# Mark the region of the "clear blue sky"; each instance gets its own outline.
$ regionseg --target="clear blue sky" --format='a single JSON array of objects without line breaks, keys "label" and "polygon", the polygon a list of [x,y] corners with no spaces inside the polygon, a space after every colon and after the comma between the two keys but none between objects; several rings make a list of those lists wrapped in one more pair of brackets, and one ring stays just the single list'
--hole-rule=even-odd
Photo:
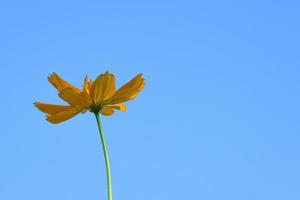
[{"label": "clear blue sky", "polygon": [[0,199],[7,200],[80,200],[84,199],[95,200],[106,199],[105,169],[96,122],[92,114],[86,113],[59,125],[53,125],[45,121],[43,114],[32,106],[33,101],[60,103],[55,91],[47,81],[47,75],[54,71],[75,85],[80,86],[85,73],[93,78],[107,70],[116,74],[118,87],[141,71],[145,76],[146,86],[136,100],[127,104],[127,113],[117,113],[111,117],[103,117],[102,121],[111,159],[114,200],[267,200],[300,200],[300,104],[300,55],[300,5],[297,1],[180,1],[153,1],[149,2],[133,1],[106,2],[96,1],[19,1],[1,2],[0,11],[1,96],[0,173]]}]

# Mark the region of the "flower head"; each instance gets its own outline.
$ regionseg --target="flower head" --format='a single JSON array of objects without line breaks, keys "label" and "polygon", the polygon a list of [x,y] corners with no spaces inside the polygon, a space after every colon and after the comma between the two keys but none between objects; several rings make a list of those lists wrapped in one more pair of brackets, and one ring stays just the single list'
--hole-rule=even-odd
[{"label": "flower head", "polygon": [[56,124],[67,120],[82,112],[89,111],[96,113],[100,113],[104,115],[112,115],[115,109],[125,112],[126,106],[121,103],[134,99],[143,88],[144,86],[144,80],[141,73],[136,76],[117,90],[115,87],[115,76],[107,71],[103,74],[100,74],[95,81],[90,80],[87,76],[84,79],[82,89],[79,89],[67,82],[55,73],[53,73],[48,77],[48,81],[58,90],[58,96],[69,104],[67,105],[60,105],[37,102],[33,103],[38,109],[46,114],[46,119],[50,122]]}]

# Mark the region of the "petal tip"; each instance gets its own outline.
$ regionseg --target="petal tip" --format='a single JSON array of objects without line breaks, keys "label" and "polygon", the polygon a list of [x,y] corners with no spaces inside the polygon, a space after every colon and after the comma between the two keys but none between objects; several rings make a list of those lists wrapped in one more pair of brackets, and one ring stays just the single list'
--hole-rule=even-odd
[{"label": "petal tip", "polygon": [[54,72],[53,72],[48,75],[48,79],[53,77],[58,75]]},{"label": "petal tip", "polygon": [[120,109],[121,112],[126,112],[126,107],[124,106],[123,105]]}]

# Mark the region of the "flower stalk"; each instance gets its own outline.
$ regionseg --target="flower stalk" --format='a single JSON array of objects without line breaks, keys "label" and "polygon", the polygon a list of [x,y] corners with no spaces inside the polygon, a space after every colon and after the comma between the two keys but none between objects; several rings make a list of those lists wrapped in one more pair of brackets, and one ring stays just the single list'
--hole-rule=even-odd
[{"label": "flower stalk", "polygon": [[107,186],[108,200],[112,200],[112,191],[111,176],[110,165],[108,153],[107,148],[105,142],[104,136],[102,131],[100,119],[99,112],[96,112],[94,113],[95,115],[98,127],[101,140],[102,148],[104,156],[106,169],[107,182]]}]

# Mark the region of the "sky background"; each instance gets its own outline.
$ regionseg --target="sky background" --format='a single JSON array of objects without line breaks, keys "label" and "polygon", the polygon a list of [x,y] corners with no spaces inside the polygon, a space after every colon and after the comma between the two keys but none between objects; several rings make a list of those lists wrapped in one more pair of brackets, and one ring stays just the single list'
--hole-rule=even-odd
[{"label": "sky background", "polygon": [[34,101],[61,103],[56,91],[47,81],[47,76],[52,72],[56,72],[74,85],[81,86],[83,78],[87,73],[93,79],[107,70],[115,74],[118,87],[139,73],[145,74],[146,86],[136,100],[127,103],[127,113],[116,112],[112,117],[101,117],[111,161],[114,200],[180,200],[184,199],[207,200],[300,200],[300,194],[300,103],[300,62],[299,58],[300,48],[300,1],[163,1],[141,2],[137,1],[1,1],[0,6],[0,48],[1,86],[0,182],[0,199],[11,200],[80,200],[84,199],[95,200],[106,199],[105,166],[95,119],[91,113],[78,116],[62,124],[54,125],[44,121],[44,115],[32,106]]}]

